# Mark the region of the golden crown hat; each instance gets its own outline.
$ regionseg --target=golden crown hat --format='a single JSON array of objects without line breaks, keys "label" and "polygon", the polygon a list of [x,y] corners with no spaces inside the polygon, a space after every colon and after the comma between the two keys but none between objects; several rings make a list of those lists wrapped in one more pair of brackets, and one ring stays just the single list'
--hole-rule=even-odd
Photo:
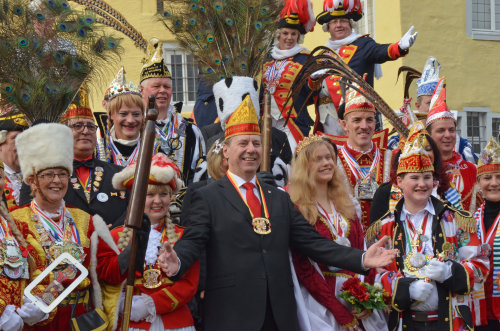
[{"label": "golden crown hat", "polygon": [[94,120],[93,113],[89,105],[89,100],[87,87],[85,83],[83,83],[73,101],[63,115],[60,122],[64,123],[71,119],[78,119],[80,118],[85,119],[89,119]]},{"label": "golden crown hat", "polygon": [[247,95],[242,102],[238,108],[230,115],[225,124],[225,138],[226,140],[234,136],[241,135],[259,135],[261,134],[257,116],[253,103],[252,103],[250,95]]},{"label": "golden crown hat", "polygon": [[171,74],[168,68],[164,62],[162,47],[162,43],[156,38],[152,38],[148,44],[148,57],[146,61],[141,70],[140,77],[140,83],[146,79],[151,78],[171,78]]},{"label": "golden crown hat", "polygon": [[[348,113],[359,111],[376,113],[375,107],[370,103],[366,97],[353,88],[349,88],[348,92],[346,95],[346,102],[344,114],[344,118]],[[359,86],[356,87],[360,88]]]},{"label": "golden crown hat", "polygon": [[141,96],[141,94],[138,87],[130,81],[128,84],[126,81],[125,74],[125,70],[122,65],[115,77],[110,85],[107,90],[105,96],[105,100],[110,101],[120,95],[127,94],[135,94]]},{"label": "golden crown hat", "polygon": [[477,177],[482,175],[488,173],[500,172],[500,145],[494,137],[490,137],[490,139],[488,143],[480,154],[477,166],[478,166],[477,171]]},{"label": "golden crown hat", "polygon": [[425,149],[425,147],[428,142],[425,135],[427,132],[420,122],[415,122],[410,129],[409,135],[402,150],[397,170],[397,174],[408,173],[422,173],[430,171],[433,172],[434,170],[433,164],[428,153]]},{"label": "golden crown hat", "polygon": [[450,119],[456,122],[456,120],[453,115],[448,108],[446,101],[446,89],[445,78],[439,79],[439,81],[434,91],[429,108],[429,112],[427,116],[426,127],[428,127],[433,123],[439,120]]}]

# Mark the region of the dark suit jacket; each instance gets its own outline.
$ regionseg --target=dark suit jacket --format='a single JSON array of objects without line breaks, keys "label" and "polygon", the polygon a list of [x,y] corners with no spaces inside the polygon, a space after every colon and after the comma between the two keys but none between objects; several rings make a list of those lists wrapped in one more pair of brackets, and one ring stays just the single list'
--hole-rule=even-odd
[{"label": "dark suit jacket", "polygon": [[[94,159],[95,167],[99,167],[103,168],[103,175],[98,187],[93,185],[91,192],[90,204],[87,201],[82,187],[75,188],[71,180],[75,180],[77,177],[74,169],[64,200],[68,204],[81,209],[92,215],[96,214],[100,215],[107,224],[111,224],[113,228],[124,224],[129,200],[129,192],[125,190],[125,195],[119,190],[113,189],[112,180],[114,174],[122,170],[122,167],[96,159]],[[102,201],[98,199],[98,193],[104,193],[107,197],[107,201]],[[95,180],[95,170],[91,172],[91,178],[94,183]]]},{"label": "dark suit jacket", "polygon": [[179,277],[198,259],[203,250],[207,252],[207,274],[204,317],[205,331],[247,331],[260,330],[264,321],[268,294],[274,318],[280,330],[287,331],[298,330],[298,326],[289,257],[289,247],[323,264],[333,265],[360,273],[364,273],[361,266],[362,251],[341,246],[321,236],[317,232],[294,207],[287,193],[262,183],[263,194],[268,205],[272,232],[267,235],[258,235],[252,229],[250,212],[226,176],[221,179],[202,188],[193,191],[192,205],[188,220],[182,222],[189,225],[180,241],[176,243],[175,249],[181,262]]}]

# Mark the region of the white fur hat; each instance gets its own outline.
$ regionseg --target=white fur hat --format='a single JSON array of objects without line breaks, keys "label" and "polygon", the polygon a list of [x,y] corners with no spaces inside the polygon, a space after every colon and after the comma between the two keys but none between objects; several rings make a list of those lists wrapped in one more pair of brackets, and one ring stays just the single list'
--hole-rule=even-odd
[{"label": "white fur hat", "polygon": [[218,115],[222,128],[225,129],[225,124],[230,115],[238,108],[247,95],[249,94],[258,117],[260,119],[260,112],[258,90],[258,84],[252,77],[235,76],[233,77],[224,79],[213,85],[213,91]]},{"label": "white fur hat", "polygon": [[[153,156],[151,166],[148,184],[157,185],[169,185],[172,189],[173,193],[177,193],[182,186],[182,182],[180,178],[180,172],[176,165],[164,154],[158,153]],[[114,175],[112,179],[113,187],[118,190],[126,189],[131,190],[134,180],[136,167],[136,163],[133,163]]]},{"label": "white fur hat", "polygon": [[71,175],[73,168],[73,159],[74,155],[73,146],[73,134],[71,129],[65,125],[54,123],[42,123],[34,126],[17,135],[15,142],[21,169],[24,181],[33,174],[33,169],[37,172],[49,168],[61,167],[67,169]]}]

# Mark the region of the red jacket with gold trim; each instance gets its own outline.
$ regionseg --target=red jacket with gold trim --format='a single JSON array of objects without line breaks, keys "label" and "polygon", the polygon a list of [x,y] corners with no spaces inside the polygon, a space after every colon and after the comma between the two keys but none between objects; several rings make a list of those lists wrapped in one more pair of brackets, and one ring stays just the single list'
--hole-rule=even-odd
[{"label": "red jacket with gold trim", "polygon": [[[161,275],[162,285],[153,289],[146,288],[143,284],[143,279],[141,273],[136,273],[136,277],[134,291],[134,295],[139,295],[143,293],[151,297],[154,301],[157,315],[161,315],[165,329],[175,329],[194,325],[193,319],[187,305],[192,299],[196,293],[199,279],[199,260],[182,276],[182,278],[175,282],[169,279],[162,270]],[[117,246],[112,247],[107,243],[101,240],[98,245],[97,254],[97,272],[98,276],[103,282],[103,292],[105,313],[112,319],[110,324],[113,325],[112,330],[118,327],[120,323],[116,309],[119,297],[123,295],[121,288],[127,276],[126,271],[122,276],[118,263]],[[145,321],[137,322],[130,321],[130,327],[149,330],[151,323]],[[111,231],[111,235],[115,244],[117,243],[123,230],[123,226],[119,226]],[[183,234],[184,228],[175,225],[175,230],[179,237]],[[157,264],[156,268],[161,270]],[[167,241],[166,237],[163,242]]]},{"label": "red jacket with gold trim", "polygon": [[[445,242],[452,243],[454,250],[452,256],[447,259],[452,262],[452,276],[442,283],[436,282],[438,294],[438,325],[440,330],[464,330],[466,325],[472,328],[473,324],[471,312],[472,300],[470,294],[474,283],[483,280],[476,277],[477,269],[483,274],[488,273],[489,265],[488,259],[479,255],[480,240],[477,235],[475,220],[470,212],[460,211],[430,196],[435,212],[432,224],[432,237],[434,256],[442,252],[442,246]],[[371,225],[366,234],[367,242],[374,242],[387,235],[391,238],[392,246],[400,251],[399,256],[389,265],[385,268],[377,269],[378,273],[376,280],[382,283],[385,290],[392,298],[392,308],[389,318],[389,330],[397,330],[401,315],[405,326],[405,320],[411,319],[411,305],[414,301],[410,297],[409,290],[410,284],[417,279],[404,276],[404,259],[406,255],[406,238],[403,224],[400,220],[400,215],[404,202],[404,197],[397,203],[395,213],[389,212],[381,219]]]},{"label": "red jacket with gold trim", "polygon": [[[344,277],[353,277],[355,273],[345,270],[339,270],[333,273],[326,265],[318,264],[323,274],[319,273],[311,263],[308,257],[292,250],[292,258],[295,271],[299,280],[312,296],[317,301],[328,309],[333,315],[338,323],[344,327],[355,324],[356,319],[352,314],[335,296],[337,275],[341,275]],[[362,228],[358,219],[353,220],[348,220],[349,224],[348,231],[345,237],[349,239],[352,247],[364,250],[364,237]],[[334,241],[335,235],[322,217],[317,217],[319,218],[314,226],[318,233],[324,237]]]},{"label": "red jacket with gold trim", "polygon": [[450,183],[453,188],[455,188],[460,195],[463,208],[468,211],[475,212],[470,210],[472,197],[473,195],[477,171],[476,165],[470,162],[463,160],[460,154],[454,151],[452,158],[443,161],[444,166],[447,167],[447,171],[450,175]]}]

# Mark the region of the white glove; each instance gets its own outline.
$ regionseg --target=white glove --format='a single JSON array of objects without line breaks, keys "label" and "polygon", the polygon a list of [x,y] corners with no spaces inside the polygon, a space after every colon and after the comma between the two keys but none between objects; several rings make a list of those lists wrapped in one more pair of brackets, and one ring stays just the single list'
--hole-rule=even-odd
[{"label": "white glove", "polygon": [[451,265],[451,263],[439,261],[435,259],[432,259],[425,268],[425,275],[429,278],[438,282],[443,282],[452,276]]},{"label": "white glove", "polygon": [[17,331],[22,329],[24,325],[23,319],[15,312],[16,307],[13,305],[7,305],[4,311],[0,317],[0,330],[5,331]]},{"label": "white glove", "polygon": [[432,284],[419,279],[420,280],[415,281],[410,284],[409,290],[410,298],[414,300],[420,301],[422,302],[428,299],[433,289],[433,285]]},{"label": "white glove", "polygon": [[400,40],[398,45],[401,50],[408,50],[414,43],[417,37],[418,33],[419,32],[415,32],[413,35],[412,33],[414,29],[414,26],[411,26],[409,30],[404,34]]},{"label": "white glove", "polygon": [[313,80],[315,80],[327,72],[328,69],[322,69],[318,70],[311,74],[310,77]]},{"label": "white glove", "polygon": [[133,296],[132,301],[132,305],[131,309],[130,320],[137,322],[144,320],[151,323],[156,315],[156,310],[154,302],[150,296],[144,294],[139,296]]},{"label": "white glove", "polygon": [[19,316],[23,319],[24,323],[29,324],[27,325],[32,326],[35,324],[47,319],[50,316],[39,309],[41,308],[30,302],[26,302],[22,307],[17,309],[16,311]]}]

